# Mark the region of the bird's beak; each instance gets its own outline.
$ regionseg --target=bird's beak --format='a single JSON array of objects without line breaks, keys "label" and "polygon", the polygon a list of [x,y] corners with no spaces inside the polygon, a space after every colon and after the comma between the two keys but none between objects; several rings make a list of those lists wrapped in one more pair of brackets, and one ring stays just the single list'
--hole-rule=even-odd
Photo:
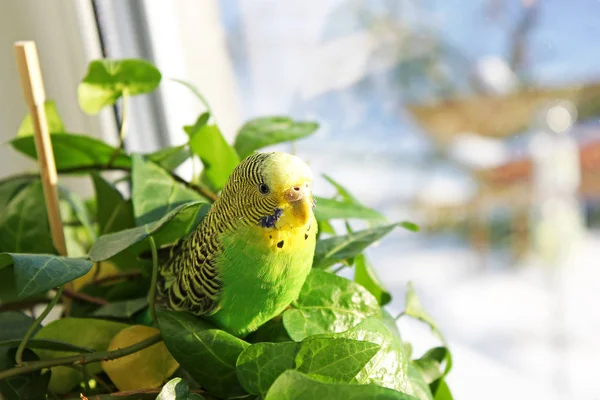
[{"label": "bird's beak", "polygon": [[307,182],[299,185],[294,185],[284,192],[284,199],[290,204],[292,213],[300,224],[304,225],[309,220],[312,210],[312,198],[309,185]]},{"label": "bird's beak", "polygon": [[305,196],[309,194],[309,188],[307,183],[305,184],[295,185],[290,188],[284,193],[284,197],[286,201],[290,203],[294,203],[302,200]]}]

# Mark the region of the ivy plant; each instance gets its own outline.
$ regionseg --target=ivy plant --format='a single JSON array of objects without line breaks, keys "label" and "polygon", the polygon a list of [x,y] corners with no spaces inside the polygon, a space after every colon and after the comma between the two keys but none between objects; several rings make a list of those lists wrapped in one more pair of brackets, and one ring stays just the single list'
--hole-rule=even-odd
[{"label": "ivy plant", "polygon": [[[280,115],[257,118],[243,123],[232,145],[223,136],[199,90],[185,81],[161,82],[161,72],[147,60],[93,60],[76,93],[82,110],[91,115],[116,104],[121,106],[120,142],[116,147],[82,133],[70,132],[53,101],[46,104],[56,167],[61,177],[74,176],[90,181],[95,195],[86,199],[62,186],[59,192],[68,256],[60,256],[53,246],[39,173],[23,173],[0,180],[0,392],[4,399],[98,398],[207,399],[400,399],[443,400],[453,399],[445,379],[453,364],[448,347],[432,316],[424,310],[411,284],[406,290],[406,308],[400,315],[429,324],[440,345],[415,358],[408,341],[401,337],[395,320],[385,308],[392,298],[363,251],[397,228],[418,231],[418,227],[407,221],[389,221],[380,213],[367,207],[330,176],[324,176],[338,193],[332,197],[317,196],[316,215],[320,228],[312,269],[297,299],[284,312],[245,337],[236,337],[191,314],[155,309],[153,300],[162,250],[199,226],[238,161],[255,151],[274,145],[308,138],[320,127],[316,121],[299,121]],[[144,154],[126,152],[122,144],[127,133],[127,114],[129,98],[153,92],[162,84],[182,84],[191,89],[207,110],[182,129],[188,134],[188,143]],[[9,145],[25,157],[36,159],[31,118],[26,116]],[[203,164],[202,172],[187,182],[177,174],[178,167],[191,158]],[[342,268],[355,268],[353,281],[336,274]],[[350,227],[349,220],[364,220],[366,229],[356,231]],[[62,305],[58,318],[42,323],[56,305]],[[334,229],[335,221],[345,221],[345,229]],[[32,316],[34,307],[42,305],[43,312]]]}]

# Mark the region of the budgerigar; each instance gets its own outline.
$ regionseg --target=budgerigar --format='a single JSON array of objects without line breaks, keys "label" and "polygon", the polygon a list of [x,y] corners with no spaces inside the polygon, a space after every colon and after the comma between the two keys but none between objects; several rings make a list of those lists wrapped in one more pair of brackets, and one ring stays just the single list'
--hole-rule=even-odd
[{"label": "budgerigar", "polygon": [[184,310],[199,316],[204,316],[222,329],[236,336],[244,336],[283,311],[297,296],[311,268],[316,243],[317,225],[313,212],[312,174],[306,163],[296,156],[279,152],[253,154],[242,161],[233,171],[221,193],[198,228],[179,244],[171,253],[170,259],[161,269],[162,281],[159,286],[159,293],[168,307],[175,310]]}]

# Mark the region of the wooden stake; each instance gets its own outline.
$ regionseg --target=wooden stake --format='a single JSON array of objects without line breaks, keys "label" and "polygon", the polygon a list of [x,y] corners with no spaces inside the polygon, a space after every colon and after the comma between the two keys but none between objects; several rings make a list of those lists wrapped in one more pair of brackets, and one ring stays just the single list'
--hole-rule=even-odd
[{"label": "wooden stake", "polygon": [[55,161],[44,107],[46,97],[35,41],[23,41],[14,43],[15,53],[23,94],[31,115],[35,132],[35,143],[45,199],[53,243],[59,254],[63,256],[67,256],[63,227],[60,214]]}]

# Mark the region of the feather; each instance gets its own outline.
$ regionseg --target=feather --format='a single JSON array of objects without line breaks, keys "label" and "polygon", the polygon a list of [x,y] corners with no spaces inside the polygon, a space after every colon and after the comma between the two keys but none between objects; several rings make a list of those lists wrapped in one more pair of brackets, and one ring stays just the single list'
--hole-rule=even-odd
[{"label": "feather", "polygon": [[199,227],[187,237],[171,248],[170,257],[162,266],[158,294],[161,304],[174,310],[186,311],[198,316],[207,316],[224,329],[238,335],[246,334],[282,311],[297,295],[311,267],[316,241],[316,222],[312,213],[314,203],[310,188],[312,177],[310,170],[303,161],[293,155],[274,153],[256,153],[243,160],[233,171],[220,196],[215,202]]}]

